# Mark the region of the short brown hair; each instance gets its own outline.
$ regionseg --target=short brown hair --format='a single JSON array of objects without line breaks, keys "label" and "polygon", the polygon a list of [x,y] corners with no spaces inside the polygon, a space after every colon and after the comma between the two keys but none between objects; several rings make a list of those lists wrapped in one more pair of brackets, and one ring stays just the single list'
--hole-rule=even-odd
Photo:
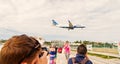
[{"label": "short brown hair", "polygon": [[[25,58],[28,54],[29,56],[30,51],[35,47],[37,40],[31,37],[28,37],[28,36],[24,34],[25,35],[14,36],[8,40],[7,41],[4,45],[2,49],[1,48],[0,57],[0,64],[20,64],[18,63],[22,61],[20,60],[27,59]],[[35,51],[28,57],[26,57],[31,59],[29,60],[33,60],[35,57],[37,52],[38,53],[40,51],[41,45],[39,47],[39,51]]]},{"label": "short brown hair", "polygon": [[81,44],[82,45],[79,45],[77,49],[77,53],[80,54],[85,55],[87,53],[87,49],[85,45]]}]

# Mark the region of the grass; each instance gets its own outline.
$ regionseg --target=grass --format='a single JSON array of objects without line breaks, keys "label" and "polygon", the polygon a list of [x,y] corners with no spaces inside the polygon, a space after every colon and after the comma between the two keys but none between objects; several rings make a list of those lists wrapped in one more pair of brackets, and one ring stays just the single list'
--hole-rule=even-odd
[{"label": "grass", "polygon": [[[100,57],[105,59],[109,59],[118,58],[116,57],[110,56],[98,54],[91,53],[87,53],[90,55]],[[119,59],[120,59],[120,58],[119,57]]]},{"label": "grass", "polygon": [[117,49],[111,48],[93,48],[92,52],[93,51],[97,52],[110,53],[115,54],[119,54]]},{"label": "grass", "polygon": [[[97,52],[105,52],[103,53],[107,52],[106,53],[118,54],[118,51],[116,49],[112,49],[102,48],[98,48],[94,49],[96,48],[92,49]],[[92,53],[88,53],[89,55],[94,56],[100,57],[105,59],[109,59],[118,58],[116,57],[110,56],[99,54]],[[76,52],[76,50],[71,50],[74,52]],[[120,59],[119,57],[118,59]],[[106,52],[106,50],[107,50],[107,51]]]}]

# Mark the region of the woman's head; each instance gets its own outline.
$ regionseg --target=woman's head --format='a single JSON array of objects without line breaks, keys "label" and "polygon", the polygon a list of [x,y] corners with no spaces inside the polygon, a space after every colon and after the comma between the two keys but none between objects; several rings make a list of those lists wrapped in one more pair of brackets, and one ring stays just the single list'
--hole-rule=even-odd
[{"label": "woman's head", "polygon": [[33,38],[26,35],[20,35],[18,36],[14,36],[8,40],[7,41],[4,45],[2,49],[1,48],[0,56],[0,60],[2,63],[3,64],[21,64],[23,62],[27,62],[28,64],[32,64],[32,60],[34,60],[36,56],[40,53],[41,53],[41,46],[37,40]]},{"label": "woman's head", "polygon": [[65,41],[64,45],[69,45],[69,41]]},{"label": "woman's head", "polygon": [[85,45],[81,44],[82,45],[79,45],[77,49],[77,53],[80,54],[85,55],[87,53],[87,49]]}]

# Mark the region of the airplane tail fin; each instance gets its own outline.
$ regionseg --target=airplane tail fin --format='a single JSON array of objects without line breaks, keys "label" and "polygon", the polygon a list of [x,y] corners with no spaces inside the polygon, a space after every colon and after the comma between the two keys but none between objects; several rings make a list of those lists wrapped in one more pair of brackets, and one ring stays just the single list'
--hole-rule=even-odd
[{"label": "airplane tail fin", "polygon": [[52,20],[52,24],[56,26],[57,25],[59,24],[54,20]]}]

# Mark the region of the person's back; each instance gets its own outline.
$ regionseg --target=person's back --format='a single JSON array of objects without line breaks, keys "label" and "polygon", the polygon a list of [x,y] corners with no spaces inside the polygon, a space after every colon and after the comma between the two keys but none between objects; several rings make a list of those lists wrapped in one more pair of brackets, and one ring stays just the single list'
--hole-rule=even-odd
[{"label": "person's back", "polygon": [[[92,64],[92,62],[88,59],[86,59],[86,56],[78,54],[76,54],[76,56],[69,59],[68,64],[82,64],[82,63],[85,64]],[[84,62],[85,63],[83,63],[83,62]]]},{"label": "person's back", "polygon": [[77,53],[75,57],[73,57],[68,60],[68,64],[93,64],[91,61],[91,59],[90,61],[86,54],[87,52],[87,48],[82,44],[83,45],[79,45],[77,49]]}]

